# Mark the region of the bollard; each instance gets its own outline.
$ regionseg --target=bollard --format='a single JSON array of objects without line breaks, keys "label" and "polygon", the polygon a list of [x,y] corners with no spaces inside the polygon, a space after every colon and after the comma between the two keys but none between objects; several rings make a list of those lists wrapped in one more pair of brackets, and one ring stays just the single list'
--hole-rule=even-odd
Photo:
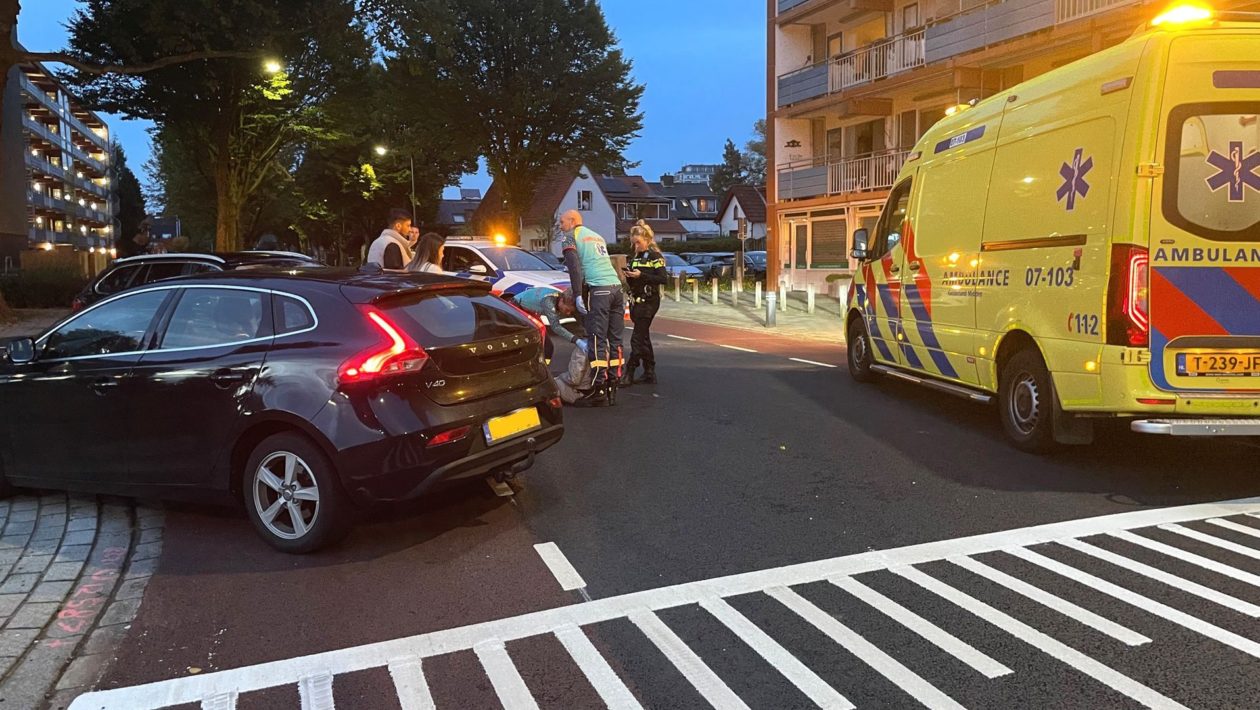
[{"label": "bollard", "polygon": [[698,288],[698,280],[692,278],[690,281],[692,288],[691,299],[694,305],[699,303]]},{"label": "bollard", "polygon": [[732,305],[737,307],[739,305],[740,297],[740,293],[742,290],[742,284],[737,281],[733,281],[731,287]]},{"label": "bollard", "polygon": [[713,277],[711,280],[711,301],[713,305],[718,305],[719,301],[719,281],[717,277]]},{"label": "bollard", "polygon": [[768,293],[766,299],[766,327],[776,327],[776,294],[772,293]]},{"label": "bollard", "polygon": [[815,310],[816,289],[816,285],[812,283],[807,285],[807,313],[814,314]]},{"label": "bollard", "polygon": [[679,273],[674,276],[674,298],[675,302],[680,302],[681,298],[681,273]]},{"label": "bollard", "polygon": [[759,310],[762,306],[762,286],[761,282],[755,282],[755,308]]},{"label": "bollard", "polygon": [[788,311],[788,290],[786,284],[780,284],[778,298],[780,310],[784,312]]}]

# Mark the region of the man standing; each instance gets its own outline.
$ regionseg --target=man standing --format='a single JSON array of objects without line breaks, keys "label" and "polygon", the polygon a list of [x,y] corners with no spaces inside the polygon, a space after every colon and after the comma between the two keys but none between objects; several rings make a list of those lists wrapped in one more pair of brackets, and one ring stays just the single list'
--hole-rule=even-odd
[{"label": "man standing", "polygon": [[367,253],[366,262],[377,264],[387,271],[403,271],[412,258],[411,248],[412,216],[404,209],[391,209],[389,216],[389,225],[371,245]]},{"label": "man standing", "polygon": [[586,326],[593,378],[592,388],[589,394],[591,401],[605,396],[609,405],[615,402],[616,385],[620,375],[625,298],[619,277],[608,255],[607,244],[602,236],[582,225],[582,216],[577,210],[570,210],[561,215],[560,226],[568,234],[563,247],[564,258],[579,312],[586,308]]}]

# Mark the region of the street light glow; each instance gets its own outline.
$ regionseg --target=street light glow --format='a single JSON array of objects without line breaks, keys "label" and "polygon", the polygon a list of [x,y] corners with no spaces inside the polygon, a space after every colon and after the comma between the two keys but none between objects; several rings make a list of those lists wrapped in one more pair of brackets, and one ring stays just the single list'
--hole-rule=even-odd
[{"label": "street light glow", "polygon": [[378,145],[374,147],[375,153],[379,156],[385,156],[388,152],[388,148],[382,145]]},{"label": "street light glow", "polygon": [[278,74],[284,70],[284,66],[279,60],[267,60],[264,64],[264,70],[269,74]]}]

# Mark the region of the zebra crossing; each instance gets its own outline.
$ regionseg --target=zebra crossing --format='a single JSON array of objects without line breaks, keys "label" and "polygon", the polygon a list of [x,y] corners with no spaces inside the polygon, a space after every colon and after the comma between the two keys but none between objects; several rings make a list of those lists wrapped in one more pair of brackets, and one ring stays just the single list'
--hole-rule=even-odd
[{"label": "zebra crossing", "polygon": [[[624,623],[710,707],[751,708],[730,670],[719,665],[664,616],[679,610],[694,611],[739,640],[752,659],[740,674],[786,685],[812,706],[854,709],[856,688],[793,649],[800,641],[744,612],[750,599],[770,604],[818,635],[812,643],[835,645],[886,682],[899,695],[887,704],[933,708],[964,708],[957,688],[945,687],[881,635],[863,632],[851,619],[825,609],[810,592],[820,584],[907,633],[928,652],[973,674],[975,688],[1039,671],[995,655],[996,640],[1013,641],[1104,691],[1147,708],[1183,708],[1194,704],[1174,682],[1156,682],[1132,671],[1161,637],[1150,629],[1181,628],[1222,651],[1260,659],[1259,626],[1247,623],[1260,615],[1260,498],[1116,514],[857,554],[669,586],[364,646],[80,696],[69,710],[161,708],[188,704],[230,710],[251,693],[284,686],[295,687],[302,710],[354,706],[334,693],[338,677],[363,670],[386,669],[401,709],[418,710],[440,707],[431,689],[440,657],[471,651],[500,704],[509,710],[540,707],[536,695],[548,679],[521,674],[525,640],[548,637],[557,642],[573,672],[583,677],[604,706],[620,709],[645,708],[643,678],[629,678],[622,663],[627,652],[595,627],[612,622]],[[981,627],[983,634],[965,633],[912,599],[930,598]],[[1082,645],[1057,630],[1066,621],[1100,642]],[[1023,602],[1000,604],[975,585],[987,585]],[[1250,682],[1253,697],[1260,697],[1260,675]]]}]

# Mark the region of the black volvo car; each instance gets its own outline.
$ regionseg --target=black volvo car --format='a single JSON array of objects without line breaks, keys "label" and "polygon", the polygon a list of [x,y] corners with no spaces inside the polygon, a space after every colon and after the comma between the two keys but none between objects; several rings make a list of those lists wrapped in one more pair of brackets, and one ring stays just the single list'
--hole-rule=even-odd
[{"label": "black volvo car", "polygon": [[489,284],[443,276],[367,273],[322,266],[282,270],[228,271],[166,281],[118,294],[76,313],[38,338],[8,342],[0,369],[0,470],[5,485],[180,498],[237,497],[262,536],[280,551],[310,552],[338,538],[356,508],[418,497],[442,481],[477,476],[509,477],[526,469],[563,435],[561,402],[542,359],[544,331],[531,316],[491,294]]}]

